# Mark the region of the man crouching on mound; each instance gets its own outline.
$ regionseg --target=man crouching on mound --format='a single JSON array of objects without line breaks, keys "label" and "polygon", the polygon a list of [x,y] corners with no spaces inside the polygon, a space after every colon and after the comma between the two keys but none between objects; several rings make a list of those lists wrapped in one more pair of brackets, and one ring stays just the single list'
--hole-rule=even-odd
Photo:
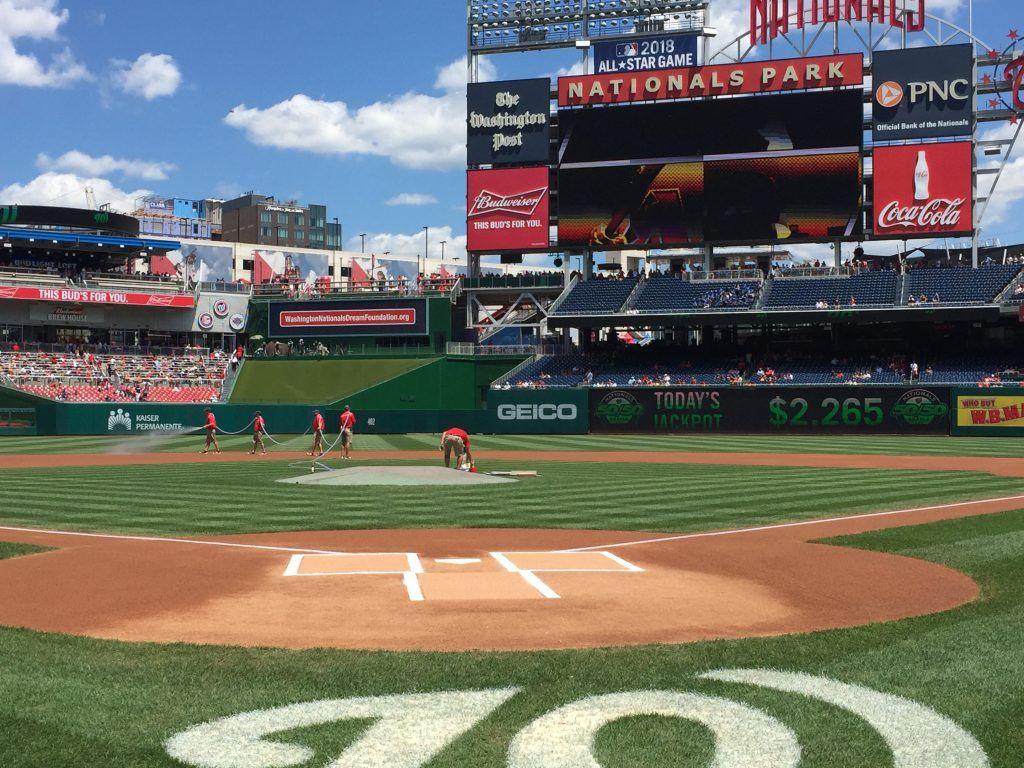
[{"label": "man crouching on mound", "polygon": [[451,459],[453,452],[456,459],[456,469],[460,469],[463,464],[463,454],[472,467],[473,461],[470,446],[470,441],[468,433],[460,428],[454,427],[448,429],[442,434],[439,449],[444,455],[444,464],[446,468],[451,468]]}]

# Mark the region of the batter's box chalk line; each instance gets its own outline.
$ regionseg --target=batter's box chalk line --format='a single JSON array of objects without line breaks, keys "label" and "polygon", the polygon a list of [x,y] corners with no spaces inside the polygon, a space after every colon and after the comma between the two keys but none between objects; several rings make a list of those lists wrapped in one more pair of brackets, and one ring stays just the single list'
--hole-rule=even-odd
[{"label": "batter's box chalk line", "polygon": [[[293,554],[283,574],[287,577],[400,576],[410,601],[421,602],[425,599],[419,580],[425,570],[419,554],[406,552],[376,552],[366,553]],[[489,556],[506,572],[518,575],[527,584],[546,599],[561,599],[560,595],[541,578],[537,573],[643,573],[644,569],[611,552],[601,551],[575,552],[553,551],[517,551],[513,552],[489,552]],[[456,564],[480,562],[479,558],[450,558],[438,561]],[[310,570],[303,569],[303,563],[308,560],[315,560]],[[608,564],[594,563],[595,558],[604,558]],[[401,562],[402,568],[393,567]]]}]

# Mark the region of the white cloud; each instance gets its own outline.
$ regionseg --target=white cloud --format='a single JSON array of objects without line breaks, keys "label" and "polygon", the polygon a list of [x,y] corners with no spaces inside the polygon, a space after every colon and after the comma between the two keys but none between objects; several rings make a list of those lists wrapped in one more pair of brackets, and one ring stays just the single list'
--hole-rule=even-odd
[{"label": "white cloud", "polygon": [[68,21],[69,11],[57,7],[57,0],[0,0],[0,85],[17,85],[33,87],[65,87],[77,81],[90,79],[91,75],[85,66],[76,61],[70,50],[66,48],[53,55],[49,64],[44,64],[35,54],[20,52],[16,46],[16,41],[23,39],[34,41],[59,41],[59,28]]},{"label": "white cloud", "polygon": [[552,76],[552,79],[557,79],[561,77],[565,77],[577,75],[583,75],[588,74],[588,66],[581,60],[580,60],[567,67],[562,67],[555,71]]},{"label": "white cloud", "polygon": [[[421,230],[413,234],[375,233],[367,235],[366,244],[366,253],[382,254],[388,252],[393,255],[414,256],[424,254],[424,232]],[[441,241],[446,241],[444,252],[446,264],[455,261],[462,264],[466,264],[466,239],[465,235],[453,236],[451,226],[429,227],[429,258],[441,259]],[[348,250],[357,251],[361,250],[361,239],[357,236],[349,239],[347,246]]]},{"label": "white cloud", "polygon": [[[363,155],[385,157],[398,166],[416,169],[446,170],[465,167],[466,65],[464,57],[439,70],[435,86],[441,93],[434,95],[411,92],[354,109],[342,101],[324,101],[300,94],[266,108],[237,105],[224,119],[225,124],[244,131],[248,140],[255,145],[337,156]],[[494,79],[495,68],[484,60],[481,66],[481,79]]]},{"label": "white cloud", "polygon": [[[1024,200],[1024,135],[1014,147],[986,211],[984,220],[980,223],[985,230],[989,230],[993,225],[1007,222],[1011,215],[1018,212]],[[979,140],[984,141],[1013,139],[1019,126],[1006,122],[984,130],[979,136]],[[991,175],[979,177],[979,195],[986,196],[991,190],[991,185],[996,178]],[[981,167],[997,167],[1003,158],[986,158],[983,154],[979,154],[978,162]]]},{"label": "white cloud", "polygon": [[76,150],[71,150],[56,158],[43,153],[38,154],[36,161],[37,168],[44,171],[63,171],[81,175],[94,177],[105,176],[117,172],[126,177],[134,177],[150,181],[159,181],[166,180],[170,172],[176,171],[176,166],[170,163],[121,158],[116,158],[110,155],[96,157]]},{"label": "white cloud", "polygon": [[429,194],[417,193],[401,193],[388,200],[385,204],[392,207],[399,206],[408,206],[417,207],[437,204],[438,200],[435,196]]},{"label": "white cloud", "polygon": [[135,199],[152,194],[152,190],[140,189],[128,191],[117,188],[107,179],[80,176],[72,173],[47,172],[24,184],[14,183],[0,189],[0,204],[41,205],[55,205],[86,208],[85,188],[91,188],[94,192],[97,203],[101,205],[108,202],[115,211],[129,212],[135,208]]},{"label": "white cloud", "polygon": [[111,60],[113,69],[112,76],[115,85],[126,94],[139,96],[148,101],[161,97],[173,95],[181,84],[182,75],[174,58],[167,54],[143,53],[133,62],[118,60]]}]

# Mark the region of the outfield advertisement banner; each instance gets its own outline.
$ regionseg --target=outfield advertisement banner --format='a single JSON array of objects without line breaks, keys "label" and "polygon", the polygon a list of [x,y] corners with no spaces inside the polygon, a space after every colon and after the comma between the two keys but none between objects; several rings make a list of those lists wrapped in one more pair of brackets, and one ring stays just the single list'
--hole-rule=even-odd
[{"label": "outfield advertisement banner", "polygon": [[891,434],[948,434],[950,391],[943,387],[851,387],[706,388],[684,387],[641,389],[593,389],[590,395],[590,430],[594,433],[684,434],[688,433]]},{"label": "outfield advertisement banner", "polygon": [[1011,437],[1024,435],[1024,389],[975,389],[971,390],[959,390],[953,394],[953,435],[987,435]]},{"label": "outfield advertisement banner", "polygon": [[23,300],[37,302],[58,302],[64,304],[97,304],[165,308],[191,309],[195,307],[195,297],[190,294],[154,294],[101,290],[91,290],[72,288],[45,288],[0,286],[0,299]]},{"label": "outfield advertisement banner", "polygon": [[549,390],[491,390],[488,394],[488,431],[509,434],[586,434],[588,430],[588,391],[583,389],[553,389]]},{"label": "outfield advertisement banner", "polygon": [[272,303],[268,315],[268,337],[273,338],[305,338],[359,336],[402,336],[425,335],[427,331],[427,302],[422,299],[396,299],[371,301],[328,301]]}]

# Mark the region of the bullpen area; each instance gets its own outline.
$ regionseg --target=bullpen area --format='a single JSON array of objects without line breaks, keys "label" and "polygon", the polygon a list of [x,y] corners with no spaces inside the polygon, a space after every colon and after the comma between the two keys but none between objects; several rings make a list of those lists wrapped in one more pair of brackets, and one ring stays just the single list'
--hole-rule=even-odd
[{"label": "bullpen area", "polygon": [[221,455],[198,455],[201,438],[15,437],[0,441],[0,626],[1,753],[4,766],[99,764],[114,766],[662,766],[1014,766],[1024,748],[1018,717],[1024,659],[1019,651],[1024,570],[1024,446],[984,438],[817,436],[481,436],[472,444],[480,473],[537,472],[496,482],[445,484],[436,435],[360,436],[353,462],[325,456],[324,468],[344,471],[341,484],[276,482],[311,474],[307,436],[283,437],[268,457],[248,456],[249,437],[223,437]]}]

